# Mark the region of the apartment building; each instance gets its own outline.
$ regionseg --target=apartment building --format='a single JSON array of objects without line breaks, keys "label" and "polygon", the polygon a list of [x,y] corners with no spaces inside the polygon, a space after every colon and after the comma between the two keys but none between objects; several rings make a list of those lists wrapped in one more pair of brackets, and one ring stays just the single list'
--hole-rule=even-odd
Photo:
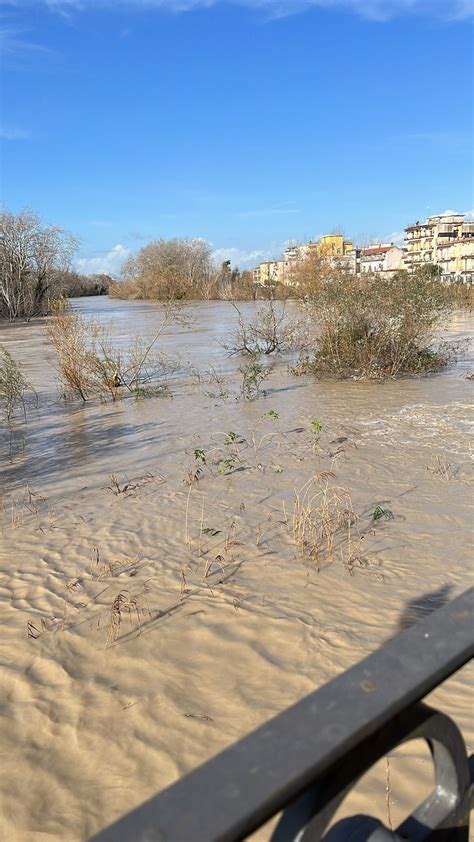
[{"label": "apartment building", "polygon": [[403,261],[404,253],[402,249],[392,243],[373,243],[369,247],[358,249],[358,264],[360,273],[365,273],[369,272],[376,273],[392,273],[404,267]]},{"label": "apartment building", "polygon": [[400,248],[392,243],[374,243],[365,248],[355,248],[352,242],[339,233],[324,235],[318,241],[291,245],[285,249],[282,259],[262,262],[254,271],[254,281],[261,285],[292,284],[292,272],[296,265],[307,257],[315,254],[325,258],[331,264],[336,264],[352,274],[372,272],[388,275],[401,269],[413,271],[420,266],[434,263],[440,267],[440,275],[448,281],[474,282],[474,220],[467,220],[465,215],[448,213],[428,217],[425,222],[418,221],[405,229],[405,249]]},{"label": "apartment building", "polygon": [[302,260],[307,256],[308,252],[309,244],[294,244],[289,246],[284,250],[283,254],[283,258],[284,262],[290,265],[298,262]]},{"label": "apartment building", "polygon": [[292,273],[295,267],[308,256],[315,254],[325,258],[331,263],[336,264],[355,275],[358,270],[358,259],[359,251],[355,249],[352,242],[345,239],[342,234],[329,234],[321,237],[319,241],[291,245],[286,248],[281,260],[267,261],[261,263],[254,271],[254,282],[264,286],[279,283],[287,285],[292,285]]},{"label": "apartment building", "polygon": [[472,259],[472,254],[474,235],[474,221],[469,220],[462,214],[448,214],[429,216],[425,222],[417,222],[405,229],[405,238],[406,252],[404,263],[409,272],[424,264],[431,263],[439,265],[441,276],[450,281],[459,280],[472,283],[474,279],[474,269]]},{"label": "apartment building", "polygon": [[474,224],[467,222],[463,214],[443,214],[428,217],[424,223],[419,221],[405,229],[405,239],[406,253],[405,260],[406,268],[411,271],[426,263],[436,263],[438,247],[444,244],[448,244],[474,233]]},{"label": "apartment building", "polygon": [[474,235],[467,235],[451,242],[439,243],[437,247],[435,262],[439,265],[441,277],[450,282],[455,282],[474,283]]},{"label": "apartment building", "polygon": [[274,260],[272,261],[265,261],[259,264],[253,271],[253,276],[254,282],[262,286],[272,286],[278,283],[284,283],[285,271],[285,261],[281,260]]}]

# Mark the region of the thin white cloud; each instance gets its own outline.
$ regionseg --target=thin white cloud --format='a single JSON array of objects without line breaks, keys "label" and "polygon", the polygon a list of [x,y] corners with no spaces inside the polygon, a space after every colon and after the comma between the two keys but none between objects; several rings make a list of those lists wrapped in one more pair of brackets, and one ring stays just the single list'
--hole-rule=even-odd
[{"label": "thin white cloud", "polygon": [[89,257],[76,258],[75,265],[78,271],[85,274],[109,274],[113,276],[120,275],[124,261],[131,255],[131,251],[121,244],[117,244],[113,248],[106,252],[102,252],[96,255]]},{"label": "thin white cloud", "polygon": [[30,135],[27,131],[15,126],[0,126],[0,138],[7,141],[22,140],[28,139]]},{"label": "thin white cloud", "polygon": [[53,11],[64,13],[101,7],[138,9],[153,8],[179,13],[199,8],[208,8],[222,4],[239,5],[264,12],[274,18],[289,16],[313,8],[348,11],[360,16],[376,21],[386,21],[401,15],[414,14],[433,16],[450,20],[466,19],[474,16],[474,0],[401,0],[0,0],[0,7],[13,7],[22,8],[43,6]]},{"label": "thin white cloud", "polygon": [[405,234],[404,231],[394,231],[389,234],[384,238],[384,242],[392,243],[397,246],[401,247],[404,243]]},{"label": "thin white cloud", "polygon": [[[52,53],[51,49],[28,40],[24,37],[25,29],[3,24],[0,28],[0,45],[3,58],[15,58],[20,57],[24,59],[34,57],[35,55],[48,54]],[[45,4],[47,0],[26,0],[23,3],[18,0],[0,0],[0,10],[8,6],[16,8],[16,9],[38,7]]]},{"label": "thin white cloud", "polygon": [[472,209],[465,211],[460,211],[451,209],[447,209],[442,212],[443,215],[451,214],[449,215],[457,215],[461,214],[465,216],[466,219],[470,221],[474,218],[474,209]]},{"label": "thin white cloud", "polygon": [[250,268],[263,261],[274,258],[275,254],[281,254],[281,247],[271,250],[246,250],[235,247],[221,247],[213,251],[212,256],[216,264],[220,264],[226,260],[230,260],[233,267],[246,268]]}]

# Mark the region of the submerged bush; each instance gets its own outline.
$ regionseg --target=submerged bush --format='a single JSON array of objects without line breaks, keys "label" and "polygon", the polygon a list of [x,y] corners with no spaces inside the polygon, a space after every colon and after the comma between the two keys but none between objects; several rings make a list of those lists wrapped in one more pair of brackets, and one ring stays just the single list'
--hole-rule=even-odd
[{"label": "submerged bush", "polygon": [[24,397],[29,385],[22,372],[20,366],[12,357],[4,347],[0,344],[0,404],[7,420],[9,421],[15,409],[20,405],[25,412],[25,401]]},{"label": "submerged bush", "polygon": [[238,353],[254,356],[262,354],[267,355],[275,353],[282,353],[291,349],[296,344],[299,325],[287,318],[284,305],[277,307],[272,299],[259,307],[253,318],[246,321],[241,311],[234,302],[231,302],[238,315],[238,324],[230,339],[223,343],[223,347],[228,351],[230,355]]},{"label": "submerged bush", "polygon": [[[114,346],[109,325],[82,316],[68,309],[67,302],[60,300],[54,303],[54,313],[48,321],[48,335],[56,356],[56,365],[61,382],[67,392],[85,401],[94,396],[105,396],[115,400],[124,390],[140,398],[145,394],[145,386],[169,373],[174,368],[167,358],[156,350],[156,342],[173,320],[175,312],[166,310],[161,324],[153,337],[148,341],[137,336],[126,351],[122,352]],[[159,390],[154,387],[153,394],[166,392],[161,383]]]},{"label": "submerged bush", "polygon": [[448,363],[455,351],[453,346],[435,344],[435,333],[452,310],[453,306],[449,289],[431,273],[422,271],[411,274],[400,272],[389,278],[381,278],[373,273],[358,277],[341,272],[332,272],[320,280],[306,304],[310,319],[319,321],[320,331],[315,350],[300,363],[300,370],[313,372],[319,376],[348,377],[381,379],[408,373],[425,373],[437,371]]},{"label": "submerged bush", "polygon": [[474,286],[470,284],[461,282],[457,282],[450,284],[448,288],[450,297],[454,304],[459,307],[472,309],[474,306]]}]

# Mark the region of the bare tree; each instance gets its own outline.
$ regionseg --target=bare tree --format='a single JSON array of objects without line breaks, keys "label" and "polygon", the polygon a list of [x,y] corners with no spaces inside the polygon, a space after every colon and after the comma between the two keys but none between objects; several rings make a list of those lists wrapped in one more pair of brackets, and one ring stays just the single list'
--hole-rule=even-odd
[{"label": "bare tree", "polygon": [[340,267],[331,263],[329,259],[315,251],[310,251],[304,259],[300,261],[296,261],[290,270],[288,278],[294,297],[306,299],[309,298],[313,299],[328,279],[340,273]]},{"label": "bare tree", "polygon": [[37,215],[28,210],[22,210],[18,215],[6,210],[0,213],[0,314],[12,321],[20,317],[28,318],[46,311],[49,285],[58,270],[66,269],[78,244],[76,239],[68,232],[56,226],[46,226]]},{"label": "bare tree", "polygon": [[254,356],[285,352],[299,344],[299,335],[300,323],[288,320],[284,303],[277,305],[272,298],[255,312],[254,318],[246,321],[241,311],[234,301],[230,301],[238,316],[238,324],[229,341],[221,343],[231,356],[238,353]]},{"label": "bare tree", "polygon": [[175,238],[170,240],[160,239],[152,242],[140,249],[138,253],[127,260],[124,267],[124,272],[130,291],[134,297],[159,300],[168,300],[198,297],[210,297],[215,270],[213,266],[211,246],[202,239],[185,239]]}]

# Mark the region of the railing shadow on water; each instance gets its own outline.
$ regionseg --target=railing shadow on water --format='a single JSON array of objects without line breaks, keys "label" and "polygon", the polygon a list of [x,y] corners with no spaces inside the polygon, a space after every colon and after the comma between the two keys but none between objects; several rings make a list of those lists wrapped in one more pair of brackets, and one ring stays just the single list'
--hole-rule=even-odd
[{"label": "railing shadow on water", "polygon": [[[410,625],[361,662],[294,705],[92,838],[94,842],[237,842],[263,826],[271,818],[284,811],[271,837],[272,842],[342,842],[381,842],[402,840],[440,842],[468,842],[469,814],[473,798],[473,762],[468,757],[463,737],[452,719],[422,702],[423,698],[465,664],[474,655],[474,587],[448,604],[449,587],[410,602],[399,623],[402,627]],[[435,787],[426,800],[393,832],[372,816],[360,815],[344,819],[326,831],[336,810],[364,773],[395,748],[412,739],[423,739],[429,744],[434,768]]]}]

